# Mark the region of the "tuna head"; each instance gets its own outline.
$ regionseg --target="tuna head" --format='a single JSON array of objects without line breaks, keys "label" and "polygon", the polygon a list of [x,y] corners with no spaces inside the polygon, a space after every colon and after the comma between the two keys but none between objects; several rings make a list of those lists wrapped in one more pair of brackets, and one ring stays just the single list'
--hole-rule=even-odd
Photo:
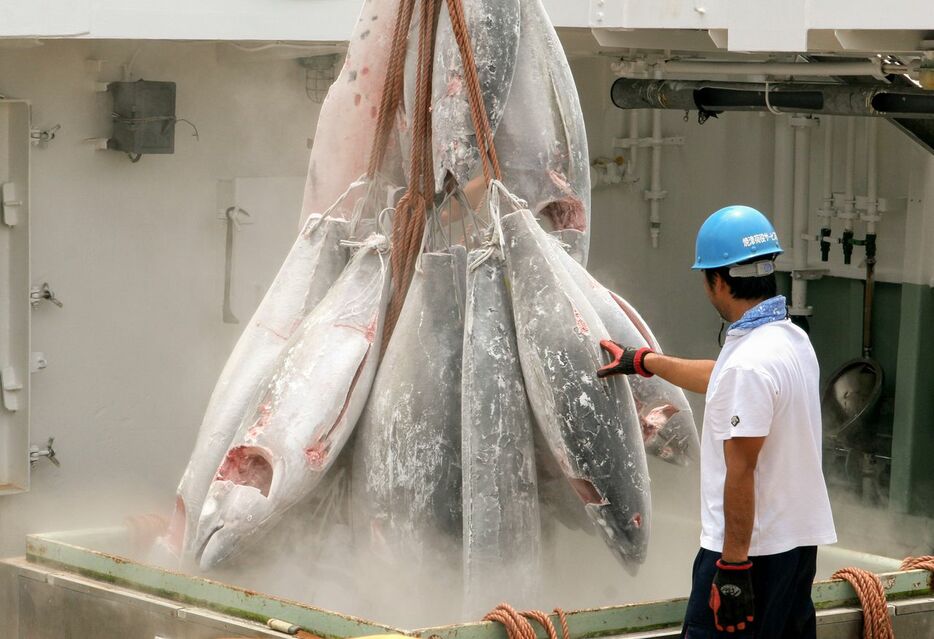
[{"label": "tuna head", "polygon": [[[640,490],[636,487],[620,482],[595,482],[604,485],[607,491],[602,493],[592,481],[567,473],[568,480],[581,501],[589,517],[613,553],[630,575],[635,576],[640,565],[645,561],[649,537],[650,506],[648,502],[626,492]],[[632,506],[640,503],[645,512],[636,511]]]},{"label": "tuna head", "polygon": [[648,515],[641,513],[634,513],[628,518],[609,516],[605,511],[611,506],[595,503],[586,503],[585,507],[600,534],[605,538],[608,546],[629,574],[635,576],[638,572],[639,567],[645,560],[649,537]]},{"label": "tuna head", "polygon": [[196,540],[197,558],[202,570],[210,570],[228,558],[275,513],[275,502],[270,497],[273,475],[272,457],[268,450],[258,447],[241,446],[230,450],[207,494],[199,521]]}]

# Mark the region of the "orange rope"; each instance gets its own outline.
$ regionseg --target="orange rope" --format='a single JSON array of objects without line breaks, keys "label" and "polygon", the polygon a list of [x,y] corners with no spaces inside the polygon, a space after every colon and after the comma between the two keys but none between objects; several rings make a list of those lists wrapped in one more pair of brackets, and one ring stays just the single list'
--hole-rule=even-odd
[{"label": "orange rope", "polygon": [[482,95],[477,69],[463,8],[462,0],[446,0],[453,31],[461,56],[468,93],[468,97],[485,179],[487,185],[493,178],[502,180],[502,173],[494,147],[493,136]]},{"label": "orange rope", "polygon": [[934,556],[930,556],[910,557],[906,558],[903,562],[900,569],[904,571],[922,569],[934,573]]},{"label": "orange rope", "polygon": [[868,571],[856,568],[844,568],[834,573],[832,579],[844,579],[851,584],[859,599],[863,612],[863,639],[894,639],[894,632],[888,612],[885,592],[879,577]]},{"label": "orange rope", "polygon": [[383,346],[384,352],[400,314],[410,283],[426,223],[428,205],[434,193],[433,164],[431,154],[431,100],[435,33],[439,4],[439,0],[421,0],[417,74],[417,86],[412,123],[412,144],[410,162],[410,181],[408,189],[397,205],[392,234],[393,251],[390,259],[393,278],[393,295],[388,308],[384,332]]},{"label": "orange rope", "polygon": [[[441,0],[421,0],[416,93],[412,117],[410,169],[410,181],[407,192],[398,203],[393,226],[391,264],[393,280],[393,294],[387,312],[383,343],[384,351],[394,330],[410,285],[426,225],[428,210],[434,199],[434,174],[431,111],[435,35]],[[461,55],[471,112],[485,180],[502,179],[501,168],[495,151],[492,129],[486,112],[462,0],[446,0],[453,31]],[[374,161],[374,166],[381,162],[390,123],[388,113],[394,114],[403,86],[404,56],[398,56],[399,43],[405,38],[400,25],[410,23],[412,10],[407,1],[402,8],[394,37],[392,64],[392,91],[385,91],[379,131],[380,136],[379,155]],[[410,13],[408,20],[401,16],[406,10]],[[387,121],[382,120],[383,113],[387,113]]]},{"label": "orange rope", "polygon": [[[550,617],[547,613],[533,610],[518,612],[507,603],[501,603],[484,617],[483,620],[501,623],[505,628],[509,639],[536,639],[537,635],[529,620],[533,620],[543,627],[549,639],[558,639],[558,634]],[[558,616],[562,630],[562,639],[570,639],[570,634],[566,616],[563,610],[556,608],[554,611]]]},{"label": "orange rope", "polygon": [[372,179],[380,171],[389,143],[389,138],[404,88],[404,67],[408,34],[414,9],[415,0],[401,0],[397,14],[386,77],[383,88],[379,110],[377,128],[367,173],[368,177]]}]

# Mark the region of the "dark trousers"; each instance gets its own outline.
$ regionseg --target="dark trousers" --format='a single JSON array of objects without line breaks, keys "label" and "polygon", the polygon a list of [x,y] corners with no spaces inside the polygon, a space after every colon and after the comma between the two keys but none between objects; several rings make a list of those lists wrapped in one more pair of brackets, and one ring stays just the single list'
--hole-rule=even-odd
[{"label": "dark trousers", "polygon": [[798,547],[785,553],[750,558],[753,563],[753,589],[755,600],[755,620],[750,629],[742,632],[727,633],[716,630],[712,611],[709,606],[710,591],[720,553],[700,549],[693,566],[693,582],[681,637],[685,639],[719,639],[727,637],[734,639],[816,639],[816,619],[811,590],[816,570],[816,547]]}]

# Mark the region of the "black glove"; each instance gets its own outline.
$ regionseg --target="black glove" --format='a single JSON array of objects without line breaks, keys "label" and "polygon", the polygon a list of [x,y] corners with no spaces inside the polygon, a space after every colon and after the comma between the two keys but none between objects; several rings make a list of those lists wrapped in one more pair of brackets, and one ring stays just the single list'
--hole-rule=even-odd
[{"label": "black glove", "polygon": [[647,354],[653,353],[652,349],[646,348],[624,347],[610,340],[601,340],[600,345],[614,359],[611,363],[597,370],[597,377],[603,378],[610,375],[621,374],[631,375],[636,374],[646,377],[654,376],[644,368],[644,359]]},{"label": "black glove", "polygon": [[745,630],[748,624],[754,621],[754,597],[752,583],[752,563],[748,561],[741,563],[729,563],[719,559],[716,564],[718,569],[713,579],[709,604],[714,614],[715,625],[718,631],[732,632]]}]

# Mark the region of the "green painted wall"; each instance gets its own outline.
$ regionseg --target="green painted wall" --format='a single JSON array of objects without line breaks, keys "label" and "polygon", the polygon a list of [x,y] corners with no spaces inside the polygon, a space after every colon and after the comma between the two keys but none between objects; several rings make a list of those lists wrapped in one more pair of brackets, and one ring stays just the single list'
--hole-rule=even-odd
[{"label": "green painted wall", "polygon": [[[882,437],[880,453],[892,455],[890,507],[896,511],[934,517],[934,289],[913,285],[876,283],[872,327],[873,355],[884,371],[883,394],[875,428]],[[808,303],[813,306],[813,315],[810,319],[810,336],[820,363],[822,391],[827,380],[841,364],[862,354],[863,281],[828,277],[808,283]],[[779,278],[780,293],[790,296],[790,277],[783,273]]]}]

